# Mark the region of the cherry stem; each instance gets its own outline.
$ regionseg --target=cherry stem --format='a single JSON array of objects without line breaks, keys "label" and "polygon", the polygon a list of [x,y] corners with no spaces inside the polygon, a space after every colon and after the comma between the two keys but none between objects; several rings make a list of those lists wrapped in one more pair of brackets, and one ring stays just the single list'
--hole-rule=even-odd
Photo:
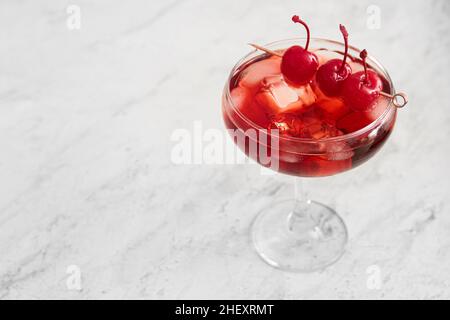
[{"label": "cherry stem", "polygon": [[342,74],[343,71],[345,66],[348,53],[348,33],[344,25],[340,24],[339,27],[344,39],[345,47],[344,57],[342,63],[342,64],[338,72],[340,73],[338,74]]},{"label": "cherry stem", "polygon": [[305,28],[307,33],[307,39],[305,47],[305,50],[308,50],[310,39],[310,32],[309,28],[306,23],[302,20],[300,19],[298,15],[294,15],[292,18],[292,20],[293,22],[302,24]]},{"label": "cherry stem", "polygon": [[360,58],[363,60],[364,68],[365,75],[364,80],[364,84],[367,84],[368,80],[368,76],[367,67],[366,59],[368,54],[366,49],[365,49],[360,52]]},{"label": "cherry stem", "polygon": [[249,43],[250,46],[254,47],[254,48],[262,51],[267,53],[268,54],[280,57],[284,56],[282,54],[271,50],[263,47],[256,44]]}]

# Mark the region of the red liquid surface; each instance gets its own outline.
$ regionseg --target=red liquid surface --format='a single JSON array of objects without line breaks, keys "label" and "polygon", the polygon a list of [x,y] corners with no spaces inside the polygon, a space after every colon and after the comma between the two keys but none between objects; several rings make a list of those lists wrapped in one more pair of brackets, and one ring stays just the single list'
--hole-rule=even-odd
[{"label": "red liquid surface", "polygon": [[[246,141],[240,146],[247,155],[263,165],[275,168],[260,159],[261,151],[266,152],[272,161],[276,161],[275,170],[287,174],[301,176],[324,176],[336,174],[350,169],[368,160],[383,144],[391,133],[395,120],[396,112],[392,112],[378,125],[352,138],[345,138],[351,133],[366,127],[379,118],[386,111],[389,101],[384,97],[380,96],[373,109],[367,112],[356,112],[347,107],[340,97],[327,97],[319,88],[314,78],[309,84],[299,87],[292,86],[285,81],[280,70],[281,57],[263,55],[242,66],[230,81],[230,92],[231,100],[224,97],[223,112],[226,128],[232,129]],[[278,129],[279,138],[277,144],[265,139],[243,134],[248,129],[254,130],[263,129]],[[340,53],[323,50],[315,51],[319,59],[320,65],[331,59],[342,57]],[[360,60],[354,59],[349,62],[353,73],[364,69]],[[384,86],[383,91],[390,92],[389,84],[380,73]],[[258,152],[251,152],[251,143],[257,146]],[[343,139],[328,139],[334,137],[343,137]],[[294,140],[299,137],[304,140]]]}]

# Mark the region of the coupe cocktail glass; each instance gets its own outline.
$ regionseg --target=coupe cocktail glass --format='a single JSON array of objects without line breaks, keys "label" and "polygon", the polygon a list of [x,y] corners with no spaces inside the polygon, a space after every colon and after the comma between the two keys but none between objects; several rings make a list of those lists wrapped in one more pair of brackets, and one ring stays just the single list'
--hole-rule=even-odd
[{"label": "coupe cocktail glass", "polygon": [[[231,72],[223,92],[222,111],[226,127],[233,130],[235,143],[240,135],[244,143],[237,144],[247,155],[264,166],[269,166],[267,162],[261,160],[262,149],[271,157],[271,167],[279,172],[302,178],[296,178],[296,195],[294,200],[275,203],[261,212],[255,219],[251,230],[252,240],[259,255],[272,266],[289,271],[307,272],[321,269],[337,261],[343,253],[347,240],[347,230],[343,221],[333,209],[321,203],[307,198],[302,186],[303,177],[318,177],[334,175],[351,169],[365,162],[378,151],[390,135],[394,126],[397,109],[391,99],[381,97],[377,107],[370,113],[342,112],[330,99],[326,116],[319,112],[321,108],[303,108],[302,118],[311,125],[308,130],[319,124],[320,130],[310,131],[306,138],[279,134],[284,124],[295,125],[290,118],[290,110],[278,116],[269,116],[249,100],[256,99],[255,90],[259,90],[257,84],[253,91],[235,92],[249,67],[265,59],[277,59],[259,51],[252,51],[237,63]],[[322,39],[311,39],[310,48],[325,60],[327,55],[343,55],[344,43]],[[383,82],[383,92],[394,96],[394,87],[387,71],[374,58],[368,57],[367,65],[378,74]],[[280,52],[292,45],[304,43],[304,39],[299,38],[279,41],[266,45],[266,48]],[[349,52],[354,68],[363,68],[357,58],[360,50],[349,46]],[[281,129],[268,133],[267,128]],[[289,93],[279,99],[289,99]],[[338,127],[339,134],[331,133]],[[259,133],[249,135],[249,131]],[[334,126],[327,127],[331,121]]]}]

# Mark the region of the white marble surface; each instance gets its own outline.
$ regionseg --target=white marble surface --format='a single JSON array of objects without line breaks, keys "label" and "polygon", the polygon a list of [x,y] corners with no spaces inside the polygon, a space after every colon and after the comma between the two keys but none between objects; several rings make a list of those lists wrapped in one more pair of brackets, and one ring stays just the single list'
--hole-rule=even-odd
[{"label": "white marble surface", "polygon": [[[1,299],[48,298],[78,299],[95,298],[157,299],[166,298],[259,298],[263,299],[366,298],[450,298],[450,184],[449,161],[450,114],[449,101],[450,6],[448,1],[204,1],[88,0],[60,1],[55,0],[23,1],[3,0],[0,5],[0,295]],[[220,110],[221,90],[231,67],[248,49],[246,42],[265,42],[297,36],[302,32],[288,20],[293,13],[301,14],[309,21],[314,36],[338,38],[337,23],[346,23],[354,45],[368,48],[389,70],[397,87],[409,93],[411,104],[400,112],[395,132],[383,150],[364,166],[322,183],[317,197],[338,209],[351,231],[348,251],[337,264],[321,272],[309,274],[289,274],[268,267],[256,255],[248,242],[248,225],[258,211],[275,200],[292,196],[292,178],[261,175],[256,165],[175,165],[170,161],[171,133],[178,128],[192,129],[194,120],[202,120],[204,128],[223,128]],[[371,3],[381,7],[381,29],[371,30],[366,27],[366,9]],[[66,25],[68,4],[78,5],[81,10],[81,30],[69,30]],[[81,270],[81,291],[67,285],[72,264]],[[373,288],[371,278],[379,270],[381,286]]]}]

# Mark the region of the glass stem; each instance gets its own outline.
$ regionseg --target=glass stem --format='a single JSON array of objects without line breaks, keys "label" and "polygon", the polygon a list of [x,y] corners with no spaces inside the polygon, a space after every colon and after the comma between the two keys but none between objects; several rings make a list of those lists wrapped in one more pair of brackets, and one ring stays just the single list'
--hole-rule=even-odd
[{"label": "glass stem", "polygon": [[305,179],[296,177],[294,187],[295,192],[295,196],[294,207],[288,219],[288,227],[291,232],[295,233],[298,237],[306,236],[307,234],[314,226],[313,219],[312,221],[310,215],[311,205],[310,207],[311,202],[308,197],[308,193],[305,187]]},{"label": "glass stem", "polygon": [[306,187],[306,179],[298,177],[295,177],[294,187],[295,201],[294,209],[293,211],[296,216],[300,218],[303,218],[308,216],[308,210],[310,206],[311,201],[308,197],[308,193]]}]

